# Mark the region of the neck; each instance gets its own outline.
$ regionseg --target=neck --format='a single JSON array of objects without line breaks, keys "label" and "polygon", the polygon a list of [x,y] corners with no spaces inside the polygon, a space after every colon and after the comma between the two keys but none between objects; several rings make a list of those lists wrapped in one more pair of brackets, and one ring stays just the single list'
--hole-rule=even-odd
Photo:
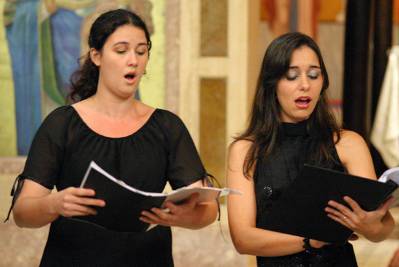
[{"label": "neck", "polygon": [[89,98],[87,100],[92,108],[96,111],[105,115],[109,117],[116,118],[121,118],[132,115],[137,115],[139,107],[142,103],[132,97],[126,99],[116,98],[105,94],[97,93]]}]

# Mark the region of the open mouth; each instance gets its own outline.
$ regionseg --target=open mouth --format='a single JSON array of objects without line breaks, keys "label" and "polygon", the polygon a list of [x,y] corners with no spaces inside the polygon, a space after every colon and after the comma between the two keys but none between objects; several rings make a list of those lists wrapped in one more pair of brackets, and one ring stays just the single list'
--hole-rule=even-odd
[{"label": "open mouth", "polygon": [[124,78],[131,82],[132,81],[133,81],[136,76],[135,74],[131,73],[124,75]]},{"label": "open mouth", "polygon": [[299,98],[295,99],[295,103],[298,108],[304,108],[302,109],[308,108],[310,103],[312,99],[309,97],[297,97]]},{"label": "open mouth", "polygon": [[298,98],[294,101],[298,104],[304,104],[302,105],[309,104],[311,100],[311,99],[310,97],[300,97]]}]

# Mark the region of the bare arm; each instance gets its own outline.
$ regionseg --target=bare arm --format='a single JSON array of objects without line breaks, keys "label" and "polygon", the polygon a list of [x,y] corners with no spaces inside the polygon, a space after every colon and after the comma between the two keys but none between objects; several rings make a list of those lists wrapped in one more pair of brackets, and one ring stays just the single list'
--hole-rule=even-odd
[{"label": "bare arm", "polygon": [[389,267],[399,267],[399,249],[397,249],[392,256],[392,257],[388,266]]},{"label": "bare arm", "polygon": [[[182,204],[178,205],[174,204],[171,202],[166,202],[165,207],[170,211],[166,212],[158,208],[152,208],[151,212],[147,211],[143,211],[140,219],[145,222],[152,224],[157,224],[167,226],[175,226],[187,228],[192,229],[198,229],[206,226],[215,221],[217,214],[218,209],[216,200],[211,202],[204,202],[198,203],[197,201],[198,195],[193,194],[188,201]],[[188,186],[193,187],[199,187],[203,186],[202,181],[198,181]]]},{"label": "bare arm", "polygon": [[[256,203],[253,179],[244,177],[243,170],[244,159],[251,144],[250,142],[242,140],[234,143],[230,148],[228,158],[227,179],[228,187],[234,188],[243,192],[243,195],[230,195],[228,198],[228,214],[230,231],[234,245],[238,252],[242,254],[248,254],[260,256],[282,256],[296,253],[304,250],[303,245],[303,238],[298,236],[290,235],[267,230],[256,228]],[[311,239],[311,245],[317,248],[323,246],[325,243]]]},{"label": "bare arm", "polygon": [[[343,198],[349,205],[352,209],[333,201],[329,202],[330,207],[326,208],[326,210],[331,218],[358,233],[363,235],[371,241],[378,242],[386,239],[393,229],[394,225],[394,221],[388,209],[392,201],[390,200],[384,203],[381,207],[374,211],[368,212],[362,209],[355,201],[348,197]],[[351,174],[376,180],[376,176],[371,156],[366,143],[361,136],[351,131],[343,131],[341,140],[336,146],[340,159],[350,174]]]},{"label": "bare arm", "polygon": [[54,221],[61,215],[66,217],[87,215],[97,213],[93,208],[88,207],[89,205],[96,206],[104,206],[105,202],[101,200],[92,198],[96,193],[90,189],[75,188],[71,187],[61,191],[52,193],[50,190],[35,182],[27,179],[25,182],[13,208],[13,214],[16,224],[21,227],[38,228],[46,225]]}]

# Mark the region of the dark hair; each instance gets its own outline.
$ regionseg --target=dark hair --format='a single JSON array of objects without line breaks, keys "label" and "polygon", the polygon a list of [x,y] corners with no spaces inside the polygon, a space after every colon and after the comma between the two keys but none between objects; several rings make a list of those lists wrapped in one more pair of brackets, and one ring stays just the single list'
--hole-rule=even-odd
[{"label": "dark hair", "polygon": [[329,109],[327,100],[326,91],[329,85],[329,81],[327,71],[319,48],[313,39],[306,35],[298,32],[293,32],[282,35],[274,40],[268,47],[264,56],[258,80],[248,127],[242,134],[235,138],[235,140],[248,140],[252,142],[244,163],[244,175],[250,178],[251,171],[255,165],[258,159],[266,157],[275,149],[281,123],[280,116],[280,106],[277,97],[277,83],[287,72],[289,68],[293,51],[303,46],[308,47],[314,51],[318,58],[323,79],[321,94],[318,102],[308,121],[307,125],[308,129],[313,127],[317,128],[318,135],[312,156],[315,162],[320,162],[324,160],[333,160],[334,156],[331,153],[331,148],[334,144],[333,139],[334,134],[336,134],[336,143],[340,138],[340,129],[333,115]]},{"label": "dark hair", "polygon": [[[101,14],[94,22],[91,27],[88,39],[89,48],[93,48],[99,51],[102,49],[107,39],[115,30],[121,26],[129,24],[139,28],[143,30],[148,43],[148,52],[151,48],[151,44],[150,35],[146,25],[142,19],[139,16],[132,12],[124,9],[115,9]],[[69,95],[69,100],[73,102],[85,99],[95,94],[97,89],[99,74],[99,69],[92,61],[90,57],[90,50],[85,56],[84,61],[79,70],[74,73],[71,78],[71,91]]]}]

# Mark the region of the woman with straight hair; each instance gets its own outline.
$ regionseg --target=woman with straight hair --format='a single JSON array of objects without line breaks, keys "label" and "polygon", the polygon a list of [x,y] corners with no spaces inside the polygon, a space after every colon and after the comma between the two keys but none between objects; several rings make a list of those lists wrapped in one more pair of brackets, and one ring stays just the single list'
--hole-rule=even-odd
[{"label": "woman with straight hair", "polygon": [[[229,150],[227,176],[228,186],[243,191],[243,196],[228,196],[228,211],[230,230],[233,242],[239,253],[257,255],[258,267],[289,266],[325,266],[348,267],[357,266],[352,246],[348,241],[343,244],[333,244],[298,236],[267,230],[265,226],[271,208],[285,190],[293,181],[306,163],[359,176],[377,179],[368,147],[362,137],[354,132],[341,129],[329,109],[326,95],[329,82],[327,71],[317,44],[309,37],[301,33],[289,33],[276,38],[268,47],[264,57],[258,81],[248,127],[230,146]],[[368,212],[364,210],[350,197],[345,196],[344,200],[349,207],[330,200],[325,210],[327,216],[346,227],[374,242],[384,240],[393,229],[394,223],[388,209],[393,201],[389,200],[376,210]]]}]

